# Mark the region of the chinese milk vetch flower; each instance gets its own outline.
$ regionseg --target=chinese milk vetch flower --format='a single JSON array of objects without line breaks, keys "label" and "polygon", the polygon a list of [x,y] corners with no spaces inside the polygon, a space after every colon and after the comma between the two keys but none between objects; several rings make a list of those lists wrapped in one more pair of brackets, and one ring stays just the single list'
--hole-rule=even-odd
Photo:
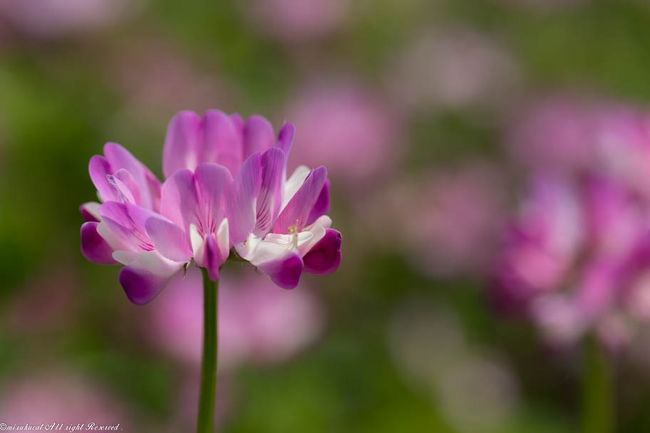
[{"label": "chinese milk vetch flower", "polygon": [[573,180],[560,176],[534,178],[529,188],[527,197],[507,233],[504,249],[496,275],[493,295],[498,305],[508,311],[527,315],[537,324],[550,342],[556,344],[571,343],[587,332],[594,332],[611,346],[618,346],[629,336],[638,322],[648,319],[648,276],[650,272],[650,223],[650,207],[647,202],[617,182],[605,177],[591,176]]},{"label": "chinese milk vetch flower", "polygon": [[[609,347],[621,347],[650,317],[648,276],[650,272],[650,197],[646,180],[650,169],[650,117],[644,111],[616,104],[554,98],[538,107],[513,137],[511,148],[526,168],[529,177],[522,205],[507,231],[494,282],[494,298],[503,309],[529,315],[553,343],[569,343],[586,333],[596,333]],[[529,146],[518,150],[512,146]]]},{"label": "chinese milk vetch flower", "polygon": [[121,263],[125,266],[120,273],[120,282],[130,300],[137,304],[147,303],[160,292],[175,274],[193,263],[207,269],[210,279],[217,280],[220,266],[227,260],[233,245],[239,255],[270,276],[275,283],[286,288],[295,288],[303,271],[319,274],[331,272],[340,264],[341,234],[330,228],[331,220],[325,215],[329,207],[329,184],[324,166],[311,171],[302,165],[290,177],[286,178],[286,159],[293,140],[294,128],[289,123],[283,127],[276,138],[269,122],[260,116],[252,116],[245,121],[238,115],[229,115],[217,110],[209,110],[202,117],[190,111],[181,112],[170,121],[163,153],[163,172],[167,180],[161,185],[150,171],[119,145],[107,143],[104,156],[94,156],[88,168],[102,204],[90,203],[82,206],[82,213],[88,221],[82,227],[82,251],[89,260],[99,263]]}]

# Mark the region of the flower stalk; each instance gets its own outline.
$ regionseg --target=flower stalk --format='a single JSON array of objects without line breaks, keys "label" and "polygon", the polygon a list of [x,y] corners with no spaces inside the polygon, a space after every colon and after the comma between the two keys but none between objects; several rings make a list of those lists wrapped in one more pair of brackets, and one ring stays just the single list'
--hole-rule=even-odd
[{"label": "flower stalk", "polygon": [[583,362],[582,395],[582,433],[614,433],[613,384],[613,374],[609,358],[604,347],[594,338],[587,338],[584,345]]},{"label": "flower stalk", "polygon": [[201,268],[203,276],[204,306],[204,317],[203,348],[199,400],[199,404],[197,424],[197,433],[213,433],[214,429],[214,418],[215,398],[217,379],[217,349],[218,345],[217,322],[218,298],[218,281],[212,281],[209,277],[208,272],[205,268]]}]

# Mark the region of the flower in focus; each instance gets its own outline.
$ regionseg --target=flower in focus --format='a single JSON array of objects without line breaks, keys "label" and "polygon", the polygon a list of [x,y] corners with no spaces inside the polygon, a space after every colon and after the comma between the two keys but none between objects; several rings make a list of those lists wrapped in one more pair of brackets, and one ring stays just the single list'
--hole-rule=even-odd
[{"label": "flower in focus", "polygon": [[[368,183],[379,175],[383,175],[392,168],[399,153],[395,141],[399,127],[399,121],[386,106],[359,87],[351,85],[335,85],[323,87],[306,88],[290,105],[288,111],[298,127],[297,138],[302,145],[295,150],[290,162],[293,166],[305,162],[312,165],[325,164],[331,172],[350,185]],[[361,158],[351,158],[351,154],[364,156]]]},{"label": "flower in focus", "polygon": [[[632,170],[618,170],[630,163],[637,167],[650,164],[646,148],[650,145],[648,124],[643,114],[620,116],[620,109],[606,111],[600,107],[584,120],[593,126],[587,135],[579,134],[586,142],[579,145],[590,146],[586,159],[593,162],[565,165],[565,158],[555,171],[542,159],[542,165],[530,177],[523,202],[506,233],[503,249],[495,277],[493,294],[498,305],[505,310],[530,317],[540,328],[550,342],[557,344],[572,343],[586,333],[595,333],[611,348],[621,347],[632,336],[636,328],[648,320],[648,277],[650,270],[650,201]],[[544,130],[546,135],[557,136],[553,128]]]},{"label": "flower in focus", "polygon": [[233,245],[239,255],[267,274],[281,287],[292,288],[298,284],[302,271],[319,274],[333,272],[340,263],[341,234],[330,228],[331,220],[325,215],[329,208],[329,184],[324,166],[311,171],[302,165],[290,177],[286,178],[286,158],[293,142],[293,126],[287,123],[275,138],[271,124],[260,116],[252,116],[245,121],[237,114],[230,116],[218,110],[210,110],[202,117],[190,111],[181,112],[170,121],[163,154],[163,169],[166,179],[162,186],[149,170],[118,144],[107,143],[104,156],[93,156],[88,169],[103,204],[87,203],[80,209],[87,222],[81,227],[82,251],[89,260],[102,264],[119,263],[125,265],[120,274],[120,281],[129,299],[136,304],[144,304],[154,298],[178,272],[193,264],[207,269],[210,279],[217,280],[220,266],[228,259]]}]

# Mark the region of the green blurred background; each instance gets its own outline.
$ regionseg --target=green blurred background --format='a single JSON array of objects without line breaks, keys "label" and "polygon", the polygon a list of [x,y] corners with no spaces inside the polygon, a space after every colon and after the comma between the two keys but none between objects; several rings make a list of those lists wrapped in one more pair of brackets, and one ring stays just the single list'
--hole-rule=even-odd
[{"label": "green blurred background", "polygon": [[[497,316],[485,301],[485,281],[472,272],[431,272],[414,258],[402,229],[411,222],[393,216],[401,205],[399,187],[423,176],[480,159],[507,168],[501,144],[508,124],[526,102],[546,93],[581,92],[643,104],[650,96],[650,7],[643,1],[392,0],[228,1],[159,1],[3,0],[0,5],[0,394],[11,401],[14,381],[76,377],[120,403],[125,431],[193,431],[192,420],[178,415],[178,391],[195,371],[147,343],[140,331],[143,309],[129,304],[117,281],[118,268],[89,264],[79,252],[79,205],[96,197],[87,172],[88,159],[108,140],[124,145],[158,175],[167,121],[180,109],[212,109],[268,116],[276,126],[303,110],[304,94],[331,95],[337,89],[358,89],[384,114],[358,128],[385,128],[384,165],[368,177],[331,169],[334,225],[343,233],[343,263],[336,274],[305,280],[297,290],[309,290],[320,300],[326,319],[322,333],[298,353],[279,363],[244,363],[228,376],[227,408],[221,410],[219,432],[573,432],[578,428],[579,379],[576,354],[548,351],[528,326]],[[621,358],[617,394],[620,432],[650,431],[649,365]],[[370,151],[350,149],[343,159],[364,161]],[[507,209],[516,175],[507,175],[504,204]],[[225,271],[241,275],[254,270],[233,265]],[[305,16],[287,17],[293,8],[303,8]],[[299,121],[295,151],[301,146]],[[439,249],[433,241],[424,250]]]}]

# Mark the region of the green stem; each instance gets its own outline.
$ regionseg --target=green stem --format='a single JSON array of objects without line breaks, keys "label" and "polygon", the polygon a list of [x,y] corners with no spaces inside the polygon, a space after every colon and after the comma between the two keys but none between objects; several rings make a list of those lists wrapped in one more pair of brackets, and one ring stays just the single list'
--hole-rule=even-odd
[{"label": "green stem", "polygon": [[206,269],[202,268],[204,297],[204,316],[203,349],[200,387],[198,416],[197,425],[197,433],[214,433],[214,416],[215,398],[217,379],[217,320],[218,298],[218,282],[211,281],[209,277]]},{"label": "green stem", "polygon": [[582,419],[583,433],[614,433],[613,388],[613,382],[612,371],[608,354],[595,338],[588,338],[584,346],[583,360]]}]

